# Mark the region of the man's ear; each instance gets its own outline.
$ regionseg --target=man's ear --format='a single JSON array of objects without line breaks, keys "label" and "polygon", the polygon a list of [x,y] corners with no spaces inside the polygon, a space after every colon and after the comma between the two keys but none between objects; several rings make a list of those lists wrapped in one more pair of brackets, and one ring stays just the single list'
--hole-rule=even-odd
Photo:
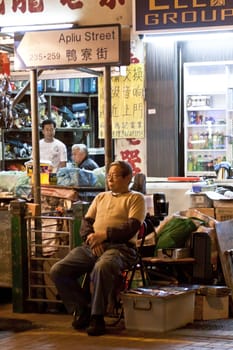
[{"label": "man's ear", "polygon": [[132,180],[132,176],[130,175],[127,176],[128,180],[128,184],[130,184]]}]

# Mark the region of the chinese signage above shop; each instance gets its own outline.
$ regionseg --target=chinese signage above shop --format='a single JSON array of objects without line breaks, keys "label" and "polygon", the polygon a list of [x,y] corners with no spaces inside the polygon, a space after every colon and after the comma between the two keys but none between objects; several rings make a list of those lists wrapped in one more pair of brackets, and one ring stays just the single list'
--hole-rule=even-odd
[{"label": "chinese signage above shop", "polygon": [[[112,117],[112,138],[117,139],[125,138],[128,139],[140,139],[145,137],[144,132],[144,66],[141,64],[132,64],[126,68],[126,76],[112,77],[111,83]],[[99,100],[99,138],[104,138],[104,88],[103,77],[99,77],[98,96]]]},{"label": "chinese signage above shop", "polygon": [[136,33],[150,33],[183,31],[182,32],[193,30],[207,30],[230,26],[232,29],[233,17],[233,0],[142,0],[134,0],[133,6],[134,18],[134,28]]},{"label": "chinese signage above shop", "polygon": [[43,68],[51,67],[82,66],[103,66],[111,64],[120,64],[120,26],[117,24],[109,26],[88,27],[69,30],[58,30],[31,32],[26,32],[18,43],[15,39],[16,45],[15,49],[16,55],[16,60],[15,69],[19,69],[36,67]]},{"label": "chinese signage above shop", "polygon": [[0,27],[8,26],[43,24],[56,24],[69,22],[78,24],[80,26],[90,26],[117,23],[128,25],[132,25],[132,5],[131,0],[36,0],[0,0]]}]

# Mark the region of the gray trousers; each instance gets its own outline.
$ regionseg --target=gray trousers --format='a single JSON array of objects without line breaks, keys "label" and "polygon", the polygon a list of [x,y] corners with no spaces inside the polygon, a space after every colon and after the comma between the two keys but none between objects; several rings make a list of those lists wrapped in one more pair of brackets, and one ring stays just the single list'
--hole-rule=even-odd
[{"label": "gray trousers", "polygon": [[[125,244],[109,244],[104,253],[99,257],[93,255],[90,247],[84,244],[75,248],[69,252],[67,256],[53,265],[50,271],[51,277],[55,284],[60,297],[64,303],[68,313],[73,313],[75,309],[80,313],[86,307],[91,306],[91,315],[105,315],[108,304],[109,296],[113,291],[116,279],[121,275],[121,272],[133,264],[136,258],[136,252],[134,248],[130,248]],[[90,277],[90,283],[92,287],[91,294],[89,288],[89,282],[87,288],[81,284],[82,277],[86,274]]]}]

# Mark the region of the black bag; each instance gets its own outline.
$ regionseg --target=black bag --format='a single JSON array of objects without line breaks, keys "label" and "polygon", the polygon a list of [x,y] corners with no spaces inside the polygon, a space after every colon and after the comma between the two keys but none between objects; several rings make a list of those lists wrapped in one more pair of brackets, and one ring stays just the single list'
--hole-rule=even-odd
[{"label": "black bag", "polygon": [[155,219],[152,215],[149,214],[151,213],[147,213],[144,222],[145,220],[146,226],[146,231],[145,235],[147,235],[153,232],[155,232],[155,226],[157,226],[157,223]]},{"label": "black bag", "polygon": [[209,282],[213,279],[213,274],[211,262],[211,240],[208,234],[206,234],[202,232],[196,232],[192,233],[192,246],[193,256],[195,259],[195,263],[193,267],[193,279],[195,283],[198,283]]},{"label": "black bag", "polygon": [[[156,227],[154,217],[147,213],[145,218],[144,220],[145,224],[144,243],[142,247],[140,248],[140,252],[143,257],[149,257],[154,255],[155,246],[156,240],[156,236],[155,225]],[[148,236],[149,240],[147,242],[147,238]]]}]

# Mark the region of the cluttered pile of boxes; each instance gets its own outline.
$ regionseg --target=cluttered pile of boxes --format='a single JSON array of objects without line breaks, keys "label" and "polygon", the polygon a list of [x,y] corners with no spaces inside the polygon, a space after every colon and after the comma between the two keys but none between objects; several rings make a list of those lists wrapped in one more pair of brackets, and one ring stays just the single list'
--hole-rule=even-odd
[{"label": "cluttered pile of boxes", "polygon": [[[233,228],[233,199],[224,199],[212,194],[212,197],[207,196],[206,192],[190,193],[190,208],[185,212],[180,212],[179,215],[194,216],[207,220],[210,224],[196,235],[198,253],[193,264],[193,280],[189,283],[185,284],[159,283],[146,286],[138,285],[137,287],[122,293],[126,329],[134,330],[163,332],[182,327],[195,321],[205,320],[222,319],[229,318],[232,307],[233,273],[233,236],[231,239]],[[172,261],[177,262],[190,256],[190,250],[185,247],[178,248],[160,249],[157,253],[157,257],[150,258],[155,262],[161,260],[160,262]],[[206,241],[200,240],[201,236],[203,238],[208,237],[210,244],[207,252],[205,247]],[[165,250],[169,250],[170,254],[164,254]],[[209,255],[209,260],[206,265],[206,260]],[[218,274],[222,276],[218,280]],[[191,254],[193,257],[193,250]]]},{"label": "cluttered pile of boxes", "polygon": [[214,218],[218,221],[223,221],[233,219],[233,189],[230,185],[222,186],[218,186],[214,184],[210,185],[204,185],[200,186],[197,184],[192,185],[192,190],[187,193],[190,197],[190,208],[195,208],[204,214]]}]

